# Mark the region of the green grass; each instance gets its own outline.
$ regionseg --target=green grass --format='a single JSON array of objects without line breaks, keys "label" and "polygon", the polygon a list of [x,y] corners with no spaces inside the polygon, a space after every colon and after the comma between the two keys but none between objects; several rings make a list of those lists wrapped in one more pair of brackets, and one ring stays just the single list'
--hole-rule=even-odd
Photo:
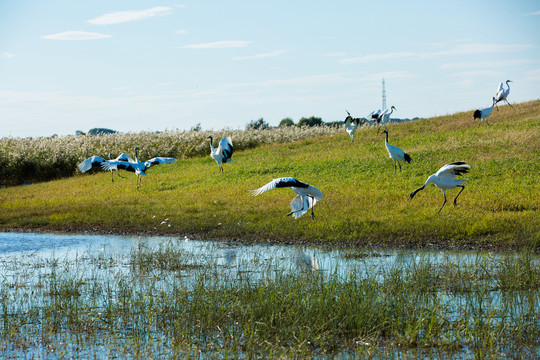
[{"label": "green grass", "polygon": [[[540,151],[540,100],[495,109],[490,118],[490,127],[472,120],[472,111],[389,126],[390,143],[405,150],[413,159],[411,164],[402,165],[403,171],[396,174],[384,147],[384,138],[371,127],[357,130],[354,146],[346,133],[260,147],[234,153],[232,163],[225,164],[225,173],[220,175],[216,164],[210,157],[190,158],[150,169],[140,189],[135,189],[135,175],[123,172],[125,179],[117,179],[111,184],[109,173],[82,175],[55,181],[0,189],[0,229],[19,229],[164,234],[188,234],[199,238],[216,239],[231,238],[289,243],[344,243],[356,245],[373,245],[499,249],[540,248],[540,167],[539,163]],[[318,187],[323,193],[323,199],[315,207],[315,221],[308,214],[297,220],[285,216],[294,194],[288,189],[274,190],[254,198],[248,195],[248,190],[258,188],[274,178],[291,176]],[[468,181],[455,209],[451,203],[458,190],[448,191],[448,205],[438,214],[443,198],[440,190],[432,186],[419,193],[411,203],[406,202],[408,195],[444,164],[462,159],[471,165]]]}]

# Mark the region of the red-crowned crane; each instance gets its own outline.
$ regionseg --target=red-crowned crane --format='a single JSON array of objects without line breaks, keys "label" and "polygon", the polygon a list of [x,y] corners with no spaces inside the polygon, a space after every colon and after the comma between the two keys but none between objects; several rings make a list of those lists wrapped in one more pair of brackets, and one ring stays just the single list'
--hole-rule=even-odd
[{"label": "red-crowned crane", "polygon": [[388,131],[389,130],[385,129],[382,134],[385,134],[385,146],[388,152],[390,158],[394,160],[394,174],[396,171],[396,162],[399,166],[399,168],[401,172],[401,168],[400,161],[406,161],[404,162],[410,163],[412,159],[411,158],[411,157],[402,150],[396,147],[389,144],[388,141]]},{"label": "red-crowned crane", "polygon": [[231,157],[233,153],[233,145],[231,137],[222,138],[217,149],[216,150],[212,144],[214,138],[210,135],[208,138],[210,141],[210,147],[211,151],[210,156],[215,160],[219,167],[219,172],[223,172],[222,164],[228,162],[232,161]]},{"label": "red-crowned crane", "polygon": [[351,138],[352,142],[353,144],[354,142],[354,135],[360,123],[360,119],[358,118],[352,118],[352,117],[348,111],[346,109],[346,111],[348,115],[345,120],[344,123],[345,129]]},{"label": "red-crowned crane", "polygon": [[393,112],[394,110],[398,110],[393,106],[391,106],[391,109],[386,109],[381,113],[379,117],[380,117],[378,131],[379,134],[380,127],[384,125],[385,125],[386,128],[386,123],[389,122],[390,116]]},{"label": "red-crowned crane", "polygon": [[475,110],[474,114],[473,115],[473,120],[477,119],[481,119],[479,126],[480,126],[483,121],[486,120],[486,123],[489,125],[487,118],[492,112],[494,106],[496,102],[496,100],[494,96],[492,106],[487,108]]},{"label": "red-crowned crane", "polygon": [[444,197],[444,201],[439,210],[439,213],[447,202],[446,191],[460,187],[460,191],[454,200],[454,206],[456,206],[456,200],[464,189],[465,185],[461,185],[469,179],[456,179],[456,177],[468,172],[470,166],[463,161],[459,161],[457,162],[449,163],[440,168],[437,172],[429,177],[423,186],[413,191],[408,198],[409,202],[418,192],[422,190],[428,185],[432,183],[438,188],[442,190]]},{"label": "red-crowned crane", "polygon": [[495,105],[499,102],[504,101],[511,107],[513,106],[508,102],[507,98],[509,94],[510,90],[509,82],[513,82],[511,80],[507,80],[506,83],[507,87],[508,88],[504,89],[503,82],[500,83],[497,92],[495,96]]},{"label": "red-crowned crane", "polygon": [[141,176],[146,174],[146,170],[153,166],[168,163],[172,163],[176,161],[176,158],[160,157],[155,157],[144,162],[144,163],[139,160],[138,156],[138,152],[139,148],[135,146],[134,150],[135,154],[135,160],[125,161],[107,160],[101,164],[102,168],[105,170],[118,169],[122,169],[130,172],[134,172],[137,176],[137,190],[142,182]]},{"label": "red-crowned crane", "polygon": [[[78,165],[79,170],[83,173],[95,167],[101,166],[105,161],[128,161],[132,162],[133,160],[128,154],[124,153],[120,154],[116,159],[112,159],[112,153],[109,153],[109,160],[107,160],[98,156],[93,156],[85,160]],[[119,173],[118,169],[111,167],[110,172],[111,170],[111,179],[114,183],[114,170],[120,178],[122,177]]]},{"label": "red-crowned crane", "polygon": [[311,207],[313,220],[315,216],[313,210],[316,203],[322,199],[322,192],[314,186],[301,182],[291,177],[285,177],[283,178],[273,179],[272,181],[258,189],[252,190],[249,192],[254,196],[256,196],[270,190],[277,188],[281,188],[290,187],[297,196],[291,201],[290,205],[291,211],[286,215],[288,216],[292,215],[296,219],[305,214]]}]

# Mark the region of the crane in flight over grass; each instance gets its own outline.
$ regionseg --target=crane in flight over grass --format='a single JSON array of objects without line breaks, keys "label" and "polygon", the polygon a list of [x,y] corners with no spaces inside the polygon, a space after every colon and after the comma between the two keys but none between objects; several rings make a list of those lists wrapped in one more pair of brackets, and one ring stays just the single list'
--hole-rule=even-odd
[{"label": "crane in flight over grass", "polygon": [[352,117],[348,111],[346,109],[346,111],[348,115],[345,120],[344,123],[345,129],[351,138],[352,142],[353,144],[354,142],[354,135],[360,123],[360,119],[358,118],[352,118]]},{"label": "crane in flight over grass", "polygon": [[231,157],[233,153],[233,145],[231,137],[222,138],[217,149],[216,150],[212,144],[214,138],[210,135],[208,138],[210,141],[210,147],[211,151],[210,155],[217,163],[219,167],[219,172],[223,172],[222,164],[228,162],[232,161]]},{"label": "crane in flight over grass", "polygon": [[432,183],[438,188],[442,190],[444,197],[444,201],[439,210],[439,214],[447,201],[446,194],[446,190],[449,190],[457,188],[461,188],[460,192],[457,195],[453,202],[456,207],[456,200],[464,189],[463,183],[469,179],[456,179],[457,176],[467,173],[470,167],[471,166],[462,161],[450,163],[440,168],[437,172],[429,177],[423,186],[413,191],[408,198],[409,202],[418,192],[422,190],[428,185]]},{"label": "crane in flight over grass", "polygon": [[479,126],[480,126],[483,121],[486,120],[486,123],[489,125],[487,118],[491,114],[496,101],[495,97],[492,98],[493,102],[491,106],[487,108],[475,110],[475,111],[473,115],[473,120],[477,119],[481,119]]},{"label": "crane in flight over grass", "polygon": [[275,179],[265,185],[257,189],[249,191],[254,197],[268,191],[277,188],[281,188],[290,187],[297,196],[291,201],[290,205],[291,211],[286,215],[288,216],[292,215],[296,220],[310,209],[313,220],[315,216],[313,210],[316,203],[322,199],[322,192],[314,186],[301,182],[291,177],[285,177],[281,178]]},{"label": "crane in flight over grass", "polygon": [[394,160],[394,174],[396,171],[396,162],[399,166],[400,171],[401,173],[401,168],[400,161],[404,161],[408,163],[410,163],[412,159],[411,158],[409,154],[407,154],[402,150],[396,147],[389,144],[388,141],[388,131],[389,130],[385,129],[382,134],[385,134],[385,146],[388,152],[390,158]]},{"label": "crane in flight over grass", "polygon": [[[506,83],[507,87],[508,88],[504,89],[504,83],[502,82],[500,83],[496,94],[494,100],[495,98],[495,105],[499,102],[504,101],[511,107],[513,106],[508,102],[507,98],[509,94],[510,90],[509,82],[513,82],[511,80],[507,80]],[[498,106],[497,109],[498,111]]]},{"label": "crane in flight over grass", "polygon": [[160,157],[155,157],[144,162],[141,162],[138,157],[138,153],[139,147],[134,147],[135,155],[135,160],[125,161],[107,160],[101,164],[102,168],[105,170],[120,169],[135,173],[137,176],[137,190],[142,182],[142,175],[146,175],[146,171],[152,166],[157,165],[168,163],[172,163],[176,161],[176,158]]},{"label": "crane in flight over grass", "polygon": [[[116,159],[112,159],[112,153],[109,153],[109,159],[107,160],[98,156],[93,156],[81,162],[78,166],[79,170],[84,173],[95,167],[100,167],[106,161],[124,161],[133,162],[133,160],[128,154],[124,153],[120,154]],[[111,167],[110,169],[112,182],[114,182],[114,170],[120,178],[121,176],[117,168]]]},{"label": "crane in flight over grass", "polygon": [[[379,109],[375,111],[372,111],[368,116],[369,121],[373,122],[371,123],[375,123],[379,126],[378,130],[380,128],[379,124],[380,124],[382,117],[381,118],[382,111],[383,110]],[[379,130],[378,131],[379,133]]]}]

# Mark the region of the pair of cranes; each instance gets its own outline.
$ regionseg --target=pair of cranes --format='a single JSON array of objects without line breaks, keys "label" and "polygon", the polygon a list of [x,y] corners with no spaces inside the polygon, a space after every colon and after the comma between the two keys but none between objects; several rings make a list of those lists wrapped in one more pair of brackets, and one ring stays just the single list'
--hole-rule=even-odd
[{"label": "pair of cranes", "polygon": [[[390,121],[390,117],[394,110],[398,110],[393,106],[390,107],[392,108],[383,110],[382,112],[380,108],[376,111],[371,112],[368,116],[368,122],[372,122],[378,126],[377,133],[379,133],[381,127]],[[366,120],[358,118],[353,118],[350,113],[346,110],[348,115],[344,121],[345,129],[351,138],[351,140],[354,144],[354,135],[360,124],[364,124]]]},{"label": "pair of cranes", "polygon": [[479,127],[483,121],[486,121],[486,124],[490,125],[487,120],[488,116],[492,113],[494,107],[498,103],[504,101],[511,107],[513,106],[507,100],[510,91],[510,87],[509,83],[513,81],[507,79],[506,84],[506,88],[504,88],[504,83],[502,82],[500,83],[495,96],[492,99],[492,106],[482,109],[478,109],[474,111],[473,116],[473,120],[480,119]]}]

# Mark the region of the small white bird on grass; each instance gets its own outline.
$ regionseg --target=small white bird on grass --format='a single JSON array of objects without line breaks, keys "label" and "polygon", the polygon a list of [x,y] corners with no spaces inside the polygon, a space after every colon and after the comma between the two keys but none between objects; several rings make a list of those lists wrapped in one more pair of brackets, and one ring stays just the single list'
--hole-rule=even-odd
[{"label": "small white bird on grass", "polygon": [[213,137],[209,136],[211,152],[210,155],[217,163],[219,167],[219,172],[223,172],[222,164],[228,162],[232,161],[231,157],[233,153],[233,145],[231,137],[222,138],[217,149],[212,145]]},{"label": "small white bird on grass", "polygon": [[423,186],[413,191],[408,198],[409,202],[418,192],[422,190],[428,185],[432,183],[438,188],[442,190],[444,197],[444,201],[438,212],[440,212],[446,203],[447,201],[445,190],[451,190],[449,189],[462,188],[454,200],[454,206],[456,206],[456,200],[464,189],[465,185],[461,185],[469,179],[456,179],[456,177],[468,172],[470,166],[463,161],[456,162],[447,164],[442,167],[434,174],[429,177]]},{"label": "small white bird on grass", "polygon": [[254,196],[256,196],[272,189],[288,187],[292,189],[297,195],[290,203],[291,212],[286,215],[288,216],[292,215],[296,219],[305,214],[311,207],[313,220],[314,218],[313,208],[316,203],[322,199],[322,192],[314,186],[301,182],[291,177],[285,177],[272,180],[272,181],[260,188],[249,191]]},{"label": "small white bird on grass", "polygon": [[[124,153],[120,154],[116,159],[112,159],[112,155],[113,154],[109,153],[109,160],[107,160],[98,156],[93,156],[85,160],[78,165],[79,170],[83,173],[95,167],[102,166],[103,163],[107,161],[128,161],[133,162],[133,160],[128,154]],[[120,178],[122,177],[119,173],[118,169],[114,168],[111,168],[111,179],[114,183],[114,170]]]},{"label": "small white bird on grass", "polygon": [[495,96],[494,98],[493,96],[493,101],[492,106],[487,108],[475,110],[475,111],[473,115],[473,120],[477,119],[481,119],[479,126],[480,126],[483,121],[486,120],[486,123],[489,125],[487,118],[492,112],[494,106],[496,102]]},{"label": "small white bird on grass", "polygon": [[346,111],[348,115],[345,120],[344,123],[345,129],[351,138],[352,142],[353,144],[354,142],[354,135],[360,123],[360,119],[358,118],[352,118],[352,117],[348,111],[346,109]]},{"label": "small white bird on grass", "polygon": [[509,82],[513,82],[511,80],[507,80],[506,83],[507,87],[508,88],[504,89],[504,84],[502,81],[499,85],[495,98],[495,105],[499,102],[504,101],[511,107],[513,106],[508,102],[507,98],[509,94],[510,90]]},{"label": "small white bird on grass", "polygon": [[385,146],[388,152],[390,158],[394,160],[394,174],[396,171],[396,162],[399,166],[399,168],[401,172],[401,168],[400,161],[406,161],[404,162],[410,163],[412,159],[411,158],[411,157],[402,150],[396,147],[389,144],[388,141],[388,131],[389,130],[385,129],[382,134],[385,134]]},{"label": "small white bird on grass", "polygon": [[176,158],[159,157],[155,157],[144,162],[144,163],[139,160],[137,152],[138,152],[139,148],[135,146],[135,160],[131,159],[131,161],[125,161],[107,160],[101,164],[102,168],[105,170],[120,169],[135,173],[137,176],[137,190],[142,182],[141,176],[146,174],[146,170],[153,166],[168,163],[172,163],[176,161]]}]

